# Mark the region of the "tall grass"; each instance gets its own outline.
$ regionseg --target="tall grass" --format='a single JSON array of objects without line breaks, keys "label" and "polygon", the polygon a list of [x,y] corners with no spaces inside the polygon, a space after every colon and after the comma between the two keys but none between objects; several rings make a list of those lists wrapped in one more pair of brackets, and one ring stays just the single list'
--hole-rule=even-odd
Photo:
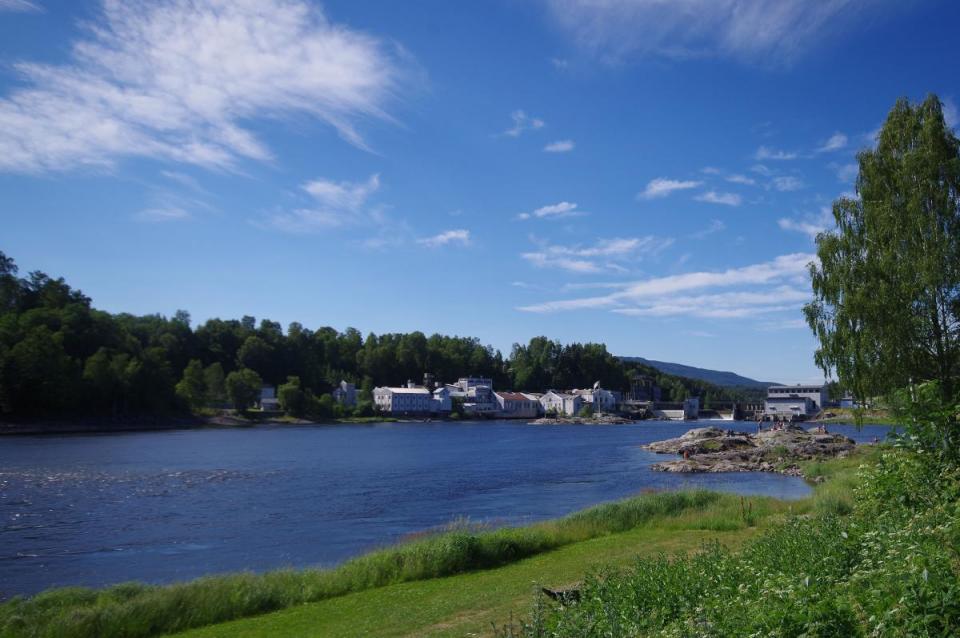
[{"label": "tall grass", "polygon": [[[779,636],[783,637],[930,636],[959,636],[960,628],[960,468],[934,464],[912,453],[889,451],[869,454],[874,463],[861,468],[854,500],[847,501],[831,482],[819,488],[813,516],[791,517],[734,553],[713,544],[694,556],[640,558],[632,568],[602,571],[587,575],[576,603],[558,606],[539,597],[529,621],[499,629],[499,637],[576,638],[631,636]],[[837,476],[837,487],[849,482],[850,462],[824,465],[823,472]]]},{"label": "tall grass", "polygon": [[[432,578],[502,565],[570,544],[646,525],[659,525],[704,529],[738,529],[753,523],[742,518],[739,497],[703,491],[654,493],[594,507],[560,519],[519,528],[504,528],[492,531],[456,530],[412,541],[353,559],[332,570],[283,570],[260,574],[245,573],[210,577],[168,586],[152,586],[130,583],[99,590],[72,588],[52,590],[27,599],[16,598],[0,606],[0,633],[1,637],[130,638],[153,636],[249,616],[394,583]],[[772,499],[754,499],[754,513],[769,514],[779,510]]]}]

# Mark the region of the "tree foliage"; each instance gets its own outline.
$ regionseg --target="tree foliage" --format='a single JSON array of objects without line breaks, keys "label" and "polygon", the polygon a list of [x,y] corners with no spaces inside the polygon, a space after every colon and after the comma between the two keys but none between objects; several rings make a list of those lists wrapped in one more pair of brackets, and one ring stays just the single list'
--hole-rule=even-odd
[{"label": "tree foliage", "polygon": [[262,380],[256,372],[246,368],[231,372],[226,378],[226,387],[229,398],[234,407],[239,411],[244,411],[250,408],[259,398],[262,386]]},{"label": "tree foliage", "polygon": [[[815,361],[828,373],[836,371],[840,384],[860,399],[893,394],[902,389],[923,387],[925,396],[935,387],[942,406],[956,401],[960,371],[960,142],[945,122],[941,102],[932,95],[916,106],[901,98],[892,109],[878,137],[877,147],[858,154],[857,198],[839,198],[832,207],[837,230],[821,234],[817,239],[818,263],[810,266],[815,299],[804,308],[807,320],[820,342]],[[957,438],[955,418],[940,427],[940,440]],[[958,440],[946,445],[956,449]]]},{"label": "tree foliage", "polygon": [[718,400],[743,399],[741,392],[689,379],[673,377],[637,363],[627,363],[609,353],[604,345],[593,343],[560,344],[545,337],[535,337],[526,345],[515,344],[509,358],[475,338],[415,332],[363,335],[353,327],[341,332],[328,326],[313,330],[295,322],[284,331],[276,322],[245,316],[239,320],[213,318],[193,327],[189,313],[179,309],[174,316],[111,314],[93,308],[89,299],[60,280],[35,271],[21,278],[13,260],[0,253],[0,418],[66,416],[110,416],[155,415],[208,406],[222,407],[227,401],[247,409],[257,398],[237,395],[240,380],[256,375],[269,385],[283,384],[278,397],[284,403],[284,389],[296,377],[302,398],[291,390],[288,412],[323,417],[333,416],[343,408],[322,398],[343,379],[359,385],[357,413],[372,414],[372,388],[421,380],[427,371],[439,381],[453,381],[462,376],[490,377],[497,388],[533,391],[590,387],[598,379],[605,388],[626,391],[635,370],[653,378],[664,390],[664,400],[681,400],[689,395],[710,396]]}]

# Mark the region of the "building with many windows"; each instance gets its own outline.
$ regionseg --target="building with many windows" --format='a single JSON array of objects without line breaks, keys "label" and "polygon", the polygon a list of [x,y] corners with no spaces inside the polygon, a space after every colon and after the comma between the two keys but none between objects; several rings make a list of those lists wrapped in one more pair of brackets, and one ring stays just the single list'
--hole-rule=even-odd
[{"label": "building with many windows", "polygon": [[796,385],[792,386],[770,386],[768,389],[768,400],[777,399],[793,399],[808,398],[812,403],[813,413],[823,409],[827,404],[829,398],[826,386],[822,385]]}]

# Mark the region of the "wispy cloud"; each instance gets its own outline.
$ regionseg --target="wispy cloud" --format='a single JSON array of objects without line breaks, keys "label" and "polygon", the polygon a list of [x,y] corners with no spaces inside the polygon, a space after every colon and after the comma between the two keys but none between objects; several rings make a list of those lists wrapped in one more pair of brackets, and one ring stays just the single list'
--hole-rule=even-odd
[{"label": "wispy cloud", "polygon": [[175,206],[163,207],[149,208],[138,212],[135,217],[138,221],[155,223],[160,222],[180,221],[190,218],[191,214],[185,209]]},{"label": "wispy cloud", "polygon": [[[799,301],[801,295],[792,288],[790,293],[785,293],[785,287],[794,287],[806,281],[808,264],[816,259],[816,255],[805,253],[795,253],[777,257],[769,261],[717,272],[703,271],[654,278],[638,281],[604,295],[550,301],[524,306],[518,309],[527,312],[544,313],[591,309],[598,310],[628,310],[633,314],[646,309],[652,314],[659,307],[661,316],[667,314],[663,309],[669,304],[681,304],[691,312],[689,303],[679,298],[690,292],[699,290],[750,286],[745,290],[737,292],[742,295],[737,303],[747,304],[756,298],[747,295],[767,295],[771,305],[779,307],[791,306]],[[779,288],[780,296],[774,295],[769,289],[757,290],[760,285]],[[715,297],[707,307],[717,308],[719,302]],[[727,308],[734,304],[734,298],[728,296]],[[709,292],[714,297],[723,293]]]},{"label": "wispy cloud", "polygon": [[680,295],[661,298],[632,307],[612,309],[614,313],[631,316],[662,317],[678,316],[721,319],[753,317],[760,313],[765,314],[793,310],[811,298],[811,292],[787,286],[780,286],[763,292],[754,292],[746,291],[688,296]]},{"label": "wispy cloud", "polygon": [[755,164],[750,167],[751,171],[758,174],[763,176],[768,177],[775,173],[770,168],[765,165],[761,164]]},{"label": "wispy cloud", "polygon": [[750,177],[740,174],[734,174],[726,177],[725,179],[729,182],[744,185],[756,185],[756,180]]},{"label": "wispy cloud", "polygon": [[123,157],[146,157],[222,169],[231,168],[242,159],[262,161],[272,159],[272,151],[246,126],[254,119],[309,115],[328,124],[353,145],[367,148],[354,122],[373,118],[390,120],[383,107],[399,91],[403,72],[389,48],[376,38],[330,22],[316,5],[302,0],[262,0],[257,2],[104,0],[94,25],[88,25],[85,36],[72,44],[73,58],[63,65],[21,63],[14,65],[26,84],[0,99],[0,171],[33,173],[84,167],[109,167]]},{"label": "wispy cloud", "polygon": [[831,163],[829,166],[834,172],[838,180],[843,183],[850,183],[855,180],[859,173],[859,165],[856,163],[851,163],[843,164]]},{"label": "wispy cloud", "polygon": [[539,118],[528,116],[524,110],[515,110],[510,116],[513,122],[512,126],[503,132],[504,136],[519,137],[524,131],[541,129],[545,126],[545,122]]},{"label": "wispy cloud", "polygon": [[846,135],[837,131],[828,139],[816,149],[818,153],[823,153],[837,151],[846,147],[848,143],[848,139]]},{"label": "wispy cloud", "polygon": [[771,160],[778,161],[783,161],[796,159],[798,155],[796,152],[791,152],[775,149],[765,146],[760,146],[754,154],[754,158],[759,161],[767,161]]},{"label": "wispy cloud", "polygon": [[818,213],[814,215],[806,215],[799,218],[780,218],[777,223],[782,230],[806,234],[811,240],[815,239],[818,234],[834,226],[834,222],[831,207],[822,207]]},{"label": "wispy cloud", "polygon": [[544,152],[559,153],[571,152],[575,147],[575,144],[573,140],[559,140],[548,144],[544,148]]},{"label": "wispy cloud", "polygon": [[772,187],[779,192],[790,192],[799,190],[804,187],[803,181],[796,177],[792,176],[781,176],[773,178],[771,183]]},{"label": "wispy cloud", "polygon": [[556,204],[548,205],[539,208],[531,212],[519,214],[517,218],[521,220],[534,219],[551,219],[587,215],[585,211],[578,210],[578,204],[565,201]]},{"label": "wispy cloud", "polygon": [[33,2],[29,0],[0,0],[0,12],[19,12],[23,13],[32,12],[40,12],[44,10],[37,2]]},{"label": "wispy cloud", "polygon": [[880,0],[835,0],[828,2],[810,2],[806,0],[615,0],[546,0],[552,18],[580,46],[606,59],[616,60],[632,55],[674,58],[707,57],[728,57],[765,63],[788,63],[835,33],[863,25],[859,17],[883,4]]},{"label": "wispy cloud", "polygon": [[715,219],[710,222],[707,228],[691,234],[690,236],[695,239],[702,239],[726,229],[726,224],[720,220]]},{"label": "wispy cloud", "polygon": [[703,183],[700,181],[686,180],[676,180],[664,178],[655,178],[649,182],[643,191],[636,196],[640,199],[652,199],[665,197],[678,190],[685,190],[699,187]]},{"label": "wispy cloud", "polygon": [[439,247],[454,243],[465,247],[471,243],[471,235],[469,230],[463,229],[456,229],[442,232],[434,236],[418,239],[417,243],[431,247]]},{"label": "wispy cloud", "polygon": [[275,213],[268,218],[267,225],[278,230],[294,233],[313,233],[358,223],[365,220],[376,221],[378,210],[367,208],[368,199],[381,188],[379,174],[373,174],[364,182],[336,181],[320,178],[308,182],[302,185],[302,190],[309,195],[311,200],[308,205],[288,212]]},{"label": "wispy cloud", "polygon": [[733,193],[719,193],[715,191],[708,191],[693,198],[697,201],[714,204],[733,206],[739,206],[743,200],[740,195]]},{"label": "wispy cloud", "polygon": [[588,274],[607,272],[623,272],[628,271],[622,263],[638,261],[658,254],[673,244],[673,238],[651,236],[640,237],[601,239],[591,245],[575,245],[571,246],[553,245],[543,242],[538,242],[538,250],[522,253],[520,257],[539,268],[553,268],[575,273]]}]

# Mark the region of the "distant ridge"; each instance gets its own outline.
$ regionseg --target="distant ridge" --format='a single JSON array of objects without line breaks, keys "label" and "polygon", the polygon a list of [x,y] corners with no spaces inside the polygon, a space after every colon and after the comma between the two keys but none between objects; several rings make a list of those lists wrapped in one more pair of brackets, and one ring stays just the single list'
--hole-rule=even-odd
[{"label": "distant ridge", "polygon": [[619,358],[626,362],[643,363],[664,373],[689,378],[705,381],[723,387],[736,387],[765,388],[779,383],[754,380],[729,371],[719,371],[701,368],[675,363],[651,360],[640,357],[628,357],[624,356]]}]

